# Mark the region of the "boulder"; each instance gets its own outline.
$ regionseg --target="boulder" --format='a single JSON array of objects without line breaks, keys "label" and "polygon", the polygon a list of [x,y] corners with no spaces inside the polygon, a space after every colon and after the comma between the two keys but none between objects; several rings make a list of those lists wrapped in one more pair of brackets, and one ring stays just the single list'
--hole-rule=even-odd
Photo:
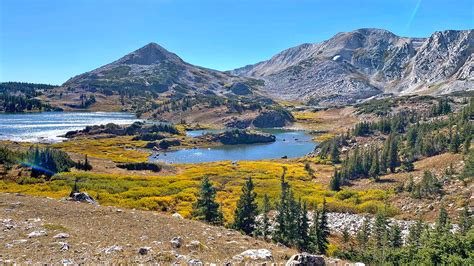
[{"label": "boulder", "polygon": [[192,258],[187,261],[188,265],[195,266],[201,266],[205,264],[201,263],[203,262],[197,259]]},{"label": "boulder", "polygon": [[178,213],[173,213],[172,216],[173,218],[180,219],[184,219],[182,215]]},{"label": "boulder", "polygon": [[151,249],[151,247],[140,247],[138,251],[139,254],[142,255],[147,255]]},{"label": "boulder", "polygon": [[61,252],[62,251],[66,251],[70,249],[70,245],[68,243],[64,242],[59,242]]},{"label": "boulder", "polygon": [[233,256],[236,258],[240,256],[240,257],[244,259],[257,260],[272,260],[272,252],[267,249],[250,249],[243,252],[236,256]]},{"label": "boulder", "polygon": [[60,233],[56,235],[52,238],[58,239],[62,239],[69,238],[70,235],[66,233]]},{"label": "boulder", "polygon": [[180,248],[183,244],[184,243],[183,239],[179,236],[172,238],[170,242],[173,248]]},{"label": "boulder", "polygon": [[195,240],[192,241],[188,244],[185,246],[188,248],[196,250],[201,249],[202,245],[200,242],[201,241]]},{"label": "boulder", "polygon": [[286,266],[303,265],[314,265],[316,266],[321,265],[325,265],[325,261],[323,256],[318,255],[314,255],[307,253],[300,253],[294,255],[287,261]]},{"label": "boulder", "polygon": [[84,202],[95,205],[99,204],[94,200],[94,199],[85,192],[75,192],[77,193],[73,193],[70,195],[70,199],[71,201]]},{"label": "boulder", "polygon": [[120,252],[124,249],[120,246],[114,245],[103,249],[102,252],[106,254],[110,254],[116,252]]},{"label": "boulder", "polygon": [[46,231],[42,230],[40,231],[34,231],[28,234],[28,238],[32,238],[39,237],[47,235]]}]

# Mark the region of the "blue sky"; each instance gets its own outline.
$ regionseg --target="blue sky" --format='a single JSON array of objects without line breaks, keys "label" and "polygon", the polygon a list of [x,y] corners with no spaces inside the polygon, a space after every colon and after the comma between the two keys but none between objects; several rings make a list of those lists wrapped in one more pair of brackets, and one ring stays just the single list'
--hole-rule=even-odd
[{"label": "blue sky", "polygon": [[21,81],[60,84],[73,76],[93,69],[116,59],[151,42],[156,42],[191,63],[214,69],[226,70],[267,59],[279,51],[302,43],[322,41],[341,31],[349,31],[364,27],[383,28],[403,36],[425,37],[435,31],[449,29],[474,29],[474,0],[360,0],[327,1],[312,0],[166,0],[0,0],[0,81]]}]

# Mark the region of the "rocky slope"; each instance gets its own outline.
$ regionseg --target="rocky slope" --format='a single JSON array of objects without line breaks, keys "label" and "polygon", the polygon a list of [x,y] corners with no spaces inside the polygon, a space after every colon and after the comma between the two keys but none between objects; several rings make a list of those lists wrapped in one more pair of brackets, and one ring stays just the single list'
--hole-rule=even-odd
[{"label": "rocky slope", "polygon": [[[168,51],[156,43],[151,43],[111,63],[86,73],[74,77],[67,81],[63,86],[75,88],[80,87],[119,90],[128,89],[149,91],[155,93],[167,95],[172,94],[181,94],[206,93],[222,95],[232,93],[230,86],[239,81],[246,81],[247,79],[237,77],[221,72],[192,65],[185,62],[175,54]],[[246,94],[252,94],[252,90],[248,90]]]},{"label": "rocky slope", "polygon": [[430,38],[408,38],[398,36],[388,31],[379,29],[361,29],[351,32],[340,33],[323,43],[305,44],[286,50],[265,61],[228,72],[232,74],[265,80],[265,90],[274,97],[292,100],[302,100],[315,104],[328,105],[352,103],[358,100],[384,93],[406,94],[410,93],[429,94],[439,94],[474,88],[474,30],[435,32]]},{"label": "rocky slope", "polygon": [[[278,104],[260,92],[263,82],[247,77],[240,77],[223,72],[192,65],[155,43],[151,43],[111,63],[86,73],[73,77],[62,85],[59,89],[48,95],[47,100],[60,104],[66,108],[79,108],[102,111],[107,106],[113,106],[160,120],[175,122],[183,121],[225,125],[236,118],[251,119],[257,119],[259,114],[271,111]],[[291,122],[292,117],[285,118],[283,126]]]},{"label": "rocky slope", "polygon": [[220,265],[229,262],[236,264],[243,261],[254,263],[270,262],[283,263],[296,251],[252,238],[222,227],[212,226],[199,222],[182,219],[179,215],[169,216],[153,212],[122,209],[54,199],[10,194],[0,193],[0,264],[31,264],[111,264],[126,263],[134,264],[147,263],[201,265],[205,263],[216,263]]}]

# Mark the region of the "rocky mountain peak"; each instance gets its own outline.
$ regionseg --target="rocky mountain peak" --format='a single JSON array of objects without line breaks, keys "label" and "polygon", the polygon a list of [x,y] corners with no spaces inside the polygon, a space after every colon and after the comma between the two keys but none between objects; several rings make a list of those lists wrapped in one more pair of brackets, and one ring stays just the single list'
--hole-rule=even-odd
[{"label": "rocky mountain peak", "polygon": [[406,93],[424,93],[437,94],[473,88],[474,36],[473,30],[451,30],[435,32],[428,38],[416,38],[400,37],[387,30],[370,28],[364,28],[348,32],[341,32],[329,39],[320,43],[300,45],[280,52],[268,60],[231,71],[233,74],[264,79],[266,92],[275,97],[291,100],[304,100],[313,104],[329,105],[353,103],[384,92],[405,94]]},{"label": "rocky mountain peak", "polygon": [[118,60],[116,63],[121,64],[125,64],[129,65],[133,64],[140,65],[149,65],[158,64],[164,61],[183,62],[181,58],[180,58],[175,54],[170,52],[161,46],[156,43],[152,42],[127,55]]}]

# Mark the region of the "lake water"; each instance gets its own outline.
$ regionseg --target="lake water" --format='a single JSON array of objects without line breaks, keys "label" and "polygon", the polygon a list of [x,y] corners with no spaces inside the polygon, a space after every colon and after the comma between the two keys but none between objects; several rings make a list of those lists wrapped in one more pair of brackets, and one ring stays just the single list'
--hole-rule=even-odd
[{"label": "lake water", "polygon": [[89,125],[97,125],[110,123],[121,124],[130,124],[137,120],[133,114],[120,112],[43,112],[39,113],[4,114],[0,114],[0,140],[8,140],[26,142],[40,142],[51,143],[65,140],[60,136],[69,131],[82,129]]},{"label": "lake water", "polygon": [[[293,131],[272,129],[270,130],[261,130],[276,135],[276,141],[272,143],[258,144],[234,145],[224,145],[216,147],[206,148],[188,149],[166,152],[158,152],[149,157],[151,161],[160,161],[170,163],[196,163],[229,160],[233,161],[248,160],[273,159],[280,158],[286,155],[289,159],[303,156],[314,150],[316,143],[312,141],[312,136],[304,131]],[[208,132],[215,132],[217,131],[197,130],[188,132],[187,134],[194,137],[202,135]]]}]

